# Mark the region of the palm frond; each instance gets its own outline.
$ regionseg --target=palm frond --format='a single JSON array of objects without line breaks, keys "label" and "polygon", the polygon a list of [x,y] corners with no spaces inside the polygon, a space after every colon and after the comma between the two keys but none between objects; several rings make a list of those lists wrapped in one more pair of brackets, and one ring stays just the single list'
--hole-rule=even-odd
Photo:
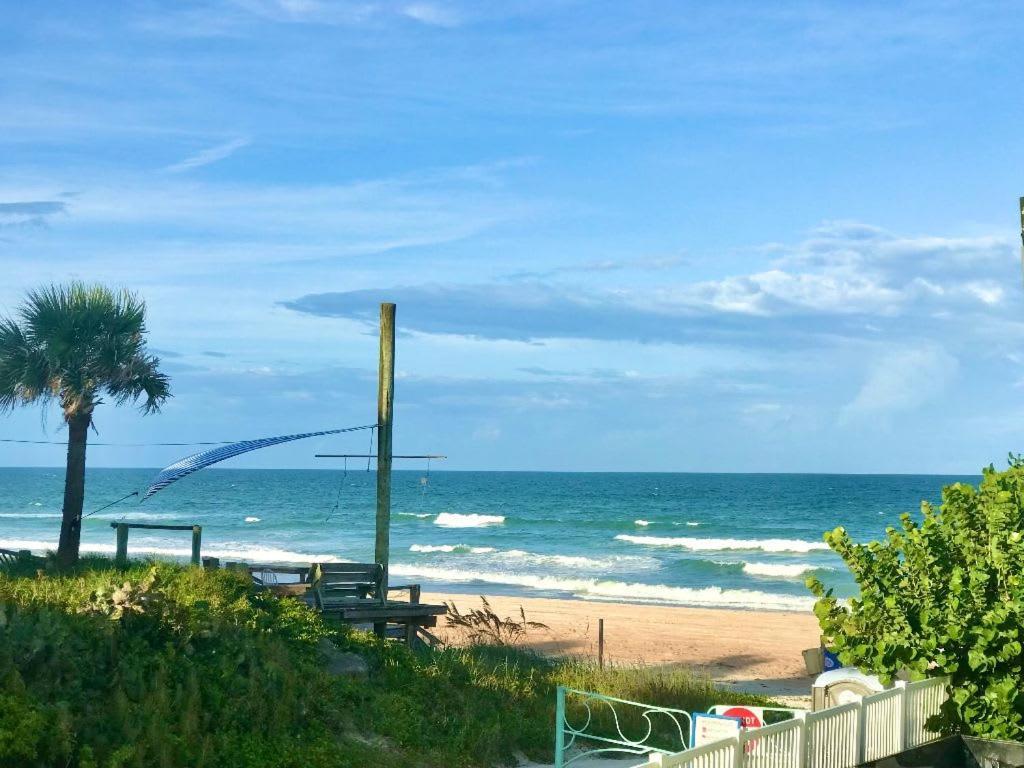
[{"label": "palm frond", "polygon": [[171,396],[168,376],[159,371],[159,359],[141,352],[124,361],[117,371],[117,375],[108,381],[106,389],[118,405],[136,401],[144,397],[141,408],[145,414],[157,412],[161,404]]},{"label": "palm frond", "polygon": [[159,370],[159,359],[147,353],[145,339],[145,304],[137,295],[125,290],[115,291],[103,286],[75,282],[64,285],[52,285],[29,292],[19,311],[20,323],[6,319],[0,342],[7,352],[0,351],[0,360],[8,360],[0,372],[0,407],[9,407],[41,398],[59,398],[66,419],[76,413],[90,413],[106,391],[117,404],[142,401],[141,408],[146,413],[155,412],[170,395],[168,377]]},{"label": "palm frond", "polygon": [[52,385],[52,373],[45,358],[27,339],[21,327],[11,319],[0,319],[0,411],[7,410],[37,401],[47,401],[54,396]]}]

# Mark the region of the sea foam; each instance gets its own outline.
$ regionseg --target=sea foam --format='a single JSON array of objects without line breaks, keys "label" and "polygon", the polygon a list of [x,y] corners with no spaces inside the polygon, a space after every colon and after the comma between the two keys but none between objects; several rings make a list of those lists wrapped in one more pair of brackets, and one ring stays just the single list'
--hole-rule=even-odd
[{"label": "sea foam", "polygon": [[[624,562],[634,562],[634,558],[592,558],[583,556],[552,554],[533,553],[521,550],[514,549],[505,551],[500,551],[495,555],[500,558],[540,566],[559,566],[578,569],[602,570],[609,570]],[[642,561],[641,557],[635,561]]]},{"label": "sea foam", "polygon": [[795,578],[811,571],[817,570],[818,566],[803,563],[797,564],[747,562],[743,564],[743,572],[749,575],[769,577]]},{"label": "sea foam", "polygon": [[553,567],[558,566],[567,568],[605,571],[624,566],[646,568],[657,567],[657,561],[653,558],[629,555],[598,558],[574,555],[535,553],[517,549],[503,550],[485,546],[473,546],[465,544],[450,544],[438,545],[414,544],[409,547],[410,552],[425,554],[438,553],[471,554],[488,555],[490,561],[504,561],[529,566]]},{"label": "sea foam", "polygon": [[505,517],[500,515],[470,514],[465,514],[442,512],[435,517],[434,524],[442,527],[457,528],[461,528],[482,527],[494,525],[499,525],[505,523]]},{"label": "sea foam", "polygon": [[136,511],[122,512],[117,510],[100,514],[90,515],[91,519],[102,520],[124,520],[129,521],[136,520],[140,521],[151,520],[180,520],[184,517],[182,513],[157,513]]},{"label": "sea foam", "polygon": [[818,550],[827,550],[828,546],[823,542],[818,542],[790,539],[743,539],[639,536],[620,533],[615,539],[641,545],[664,547],[678,547],[694,551],[748,550],[770,552],[794,552],[803,553]]},{"label": "sea foam", "polygon": [[[230,560],[261,563],[345,562],[342,558],[329,554],[306,553],[265,546],[253,545],[237,542],[229,542],[222,545],[215,545],[203,548],[203,554]],[[150,555],[175,558],[190,558],[192,549],[188,546],[178,546],[165,540],[151,541],[130,539],[129,544],[129,556]],[[28,549],[38,553],[57,550],[57,542],[31,539],[0,539],[0,548],[17,549]],[[115,554],[115,545],[83,541],[79,551],[102,554]]]},{"label": "sea foam", "polygon": [[410,546],[410,552],[427,553],[458,553],[483,554],[495,552],[495,548],[491,547],[475,547],[463,544],[451,545],[428,545],[414,544]]},{"label": "sea foam", "polygon": [[692,606],[774,610],[809,611],[815,602],[813,597],[774,594],[755,590],[739,589],[725,589],[718,587],[692,588],[592,579],[561,578],[529,574],[473,571],[409,564],[391,564],[390,573],[408,577],[426,578],[441,582],[459,583],[474,582],[518,586],[540,591],[569,593],[582,599],[655,603]]}]

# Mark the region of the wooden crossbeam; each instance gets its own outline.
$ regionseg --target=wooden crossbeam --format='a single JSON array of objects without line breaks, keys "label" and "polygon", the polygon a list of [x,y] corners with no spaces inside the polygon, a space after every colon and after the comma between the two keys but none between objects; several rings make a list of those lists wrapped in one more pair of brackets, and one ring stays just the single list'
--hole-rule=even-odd
[{"label": "wooden crossbeam", "polygon": [[[319,458],[377,458],[379,454],[315,454],[314,457]],[[426,459],[443,460],[448,456],[436,454],[410,455],[398,455],[392,454],[391,459]]]}]

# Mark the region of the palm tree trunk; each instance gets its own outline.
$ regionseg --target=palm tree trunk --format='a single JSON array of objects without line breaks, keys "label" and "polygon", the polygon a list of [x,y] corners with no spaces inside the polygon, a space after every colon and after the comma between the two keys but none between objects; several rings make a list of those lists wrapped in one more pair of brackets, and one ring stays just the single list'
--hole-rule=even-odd
[{"label": "palm tree trunk", "polygon": [[63,567],[71,566],[78,562],[81,531],[81,518],[84,500],[86,451],[88,431],[91,415],[74,415],[68,422],[69,429],[64,497],[61,529],[57,555],[59,564]]}]

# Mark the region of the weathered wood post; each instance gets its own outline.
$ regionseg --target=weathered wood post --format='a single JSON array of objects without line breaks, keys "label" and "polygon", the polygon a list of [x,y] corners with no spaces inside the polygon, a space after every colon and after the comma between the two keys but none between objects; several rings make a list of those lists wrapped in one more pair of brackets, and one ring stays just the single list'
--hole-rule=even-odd
[{"label": "weathered wood post", "polygon": [[1024,247],[1024,196],[1019,198],[1020,211],[1021,225],[1021,229],[1022,247]]},{"label": "weathered wood post", "polygon": [[599,617],[598,624],[598,655],[599,669],[604,670],[604,648],[605,644],[604,635],[604,619]]},{"label": "weathered wood post", "polygon": [[1021,239],[1022,243],[1021,250],[1021,256],[1022,270],[1024,270],[1024,197],[1020,197],[1019,201],[1021,228]]},{"label": "weathered wood post", "polygon": [[116,541],[115,564],[122,567],[127,565],[127,548],[129,528],[127,523],[116,523]]},{"label": "weathered wood post", "polygon": [[201,543],[202,527],[198,525],[193,525],[192,530],[191,566],[200,567],[201,565]]},{"label": "weathered wood post", "polygon": [[[394,390],[395,323],[396,305],[392,303],[381,303],[380,326],[377,429],[378,435],[377,464],[375,561],[381,565],[383,570],[379,600],[387,601],[389,575],[390,520],[391,471],[392,459],[392,425]],[[386,623],[381,622],[374,625],[375,633],[380,636],[385,635]]]}]

